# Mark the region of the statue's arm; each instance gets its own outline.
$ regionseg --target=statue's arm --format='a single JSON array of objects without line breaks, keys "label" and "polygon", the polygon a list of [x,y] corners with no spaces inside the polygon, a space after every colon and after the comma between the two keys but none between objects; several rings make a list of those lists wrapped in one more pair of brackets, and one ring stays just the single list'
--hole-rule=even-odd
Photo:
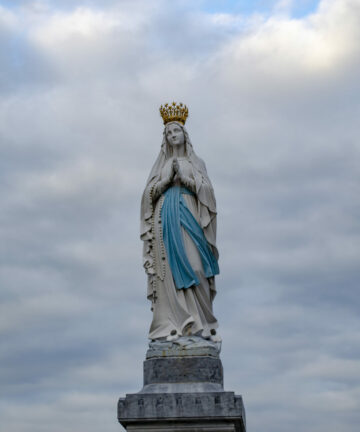
[{"label": "statue's arm", "polygon": [[160,195],[168,189],[172,182],[175,174],[172,165],[171,161],[169,161],[162,171],[160,179],[155,183],[152,189],[151,198],[152,196],[152,201],[154,202],[158,199]]},{"label": "statue's arm", "polygon": [[165,180],[160,180],[156,183],[154,185],[152,191],[151,198],[152,196],[152,201],[155,202],[168,187],[169,183],[170,183],[169,179],[163,179]]},{"label": "statue's arm", "polygon": [[183,185],[188,189],[194,193],[196,193],[196,185],[195,180],[188,176],[183,175],[180,171],[180,180]]}]

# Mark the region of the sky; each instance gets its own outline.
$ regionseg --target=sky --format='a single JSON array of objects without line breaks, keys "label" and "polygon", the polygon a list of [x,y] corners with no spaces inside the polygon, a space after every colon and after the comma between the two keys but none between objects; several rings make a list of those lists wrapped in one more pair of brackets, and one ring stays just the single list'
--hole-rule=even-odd
[{"label": "sky", "polygon": [[221,356],[224,368],[225,389],[243,395],[249,432],[357,432],[360,421],[360,204],[360,143],[360,0],[279,1],[161,0],[16,1],[0,1],[0,429],[9,432],[109,432],[121,430],[116,418],[117,398],[140,390],[151,312],[146,296],[146,278],[142,266],[142,246],[139,236],[140,199],[149,172],[161,145],[163,125],[157,108],[165,102],[182,101],[190,108],[186,125],[196,152],[205,162],[217,197],[220,265],[214,309],[223,341]]}]

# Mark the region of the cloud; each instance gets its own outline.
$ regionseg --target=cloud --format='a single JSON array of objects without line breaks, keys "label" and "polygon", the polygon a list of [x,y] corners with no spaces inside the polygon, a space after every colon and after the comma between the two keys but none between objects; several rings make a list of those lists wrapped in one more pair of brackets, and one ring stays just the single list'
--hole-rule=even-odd
[{"label": "cloud", "polygon": [[1,357],[2,423],[14,432],[48,430],[50,422],[58,431],[116,429],[115,403],[119,396],[140,390],[148,326],[151,318],[141,260],[138,217],[141,193],[162,139],[162,124],[156,107],[166,101],[181,100],[191,108],[187,124],[196,152],[205,160],[219,202],[218,235],[221,273],[217,280],[218,293],[214,305],[224,342],[222,355],[226,388],[243,394],[249,427],[256,431],[358,431],[359,303],[357,292],[359,276],[359,127],[359,6],[357,0],[322,0],[316,10],[298,19],[293,16],[290,2],[268,13],[206,12],[200,2],[136,1],[111,2],[17,2],[0,8],[0,60],[1,64],[0,143],[0,234]]}]

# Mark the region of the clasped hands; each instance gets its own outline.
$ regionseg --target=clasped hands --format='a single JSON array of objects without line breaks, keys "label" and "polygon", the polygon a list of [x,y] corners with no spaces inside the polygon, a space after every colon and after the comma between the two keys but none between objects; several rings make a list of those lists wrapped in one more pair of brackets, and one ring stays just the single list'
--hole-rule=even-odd
[{"label": "clasped hands", "polygon": [[179,162],[176,157],[175,157],[168,160],[166,164],[166,175],[162,179],[162,180],[156,183],[152,193],[152,198],[154,201],[175,181],[180,180],[180,183],[190,190],[195,192],[195,182],[189,177],[185,176],[180,168]]},{"label": "clasped hands", "polygon": [[179,178],[182,183],[184,179],[184,177],[182,172],[180,169],[179,163],[176,157],[175,156],[172,160],[170,173],[168,179],[169,183],[170,182],[174,179]]}]

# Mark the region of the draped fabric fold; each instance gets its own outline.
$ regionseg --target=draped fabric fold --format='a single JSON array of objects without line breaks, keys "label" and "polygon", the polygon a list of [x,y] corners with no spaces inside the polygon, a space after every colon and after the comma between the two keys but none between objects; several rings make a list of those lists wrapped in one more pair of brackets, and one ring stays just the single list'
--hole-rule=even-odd
[{"label": "draped fabric fold", "polygon": [[199,281],[186,255],[181,229],[182,225],[197,248],[200,256],[205,276],[208,278],[220,273],[217,261],[208,243],[200,226],[188,208],[181,194],[194,194],[184,187],[173,186],[164,193],[165,197],[161,212],[161,217],[164,243],[166,250],[169,263],[175,283],[176,289],[188,288],[194,285],[199,285]]},{"label": "draped fabric fold", "polygon": [[153,340],[165,338],[175,338],[182,335],[195,334],[207,338],[213,337],[219,324],[213,313],[212,303],[216,293],[215,275],[219,274],[218,259],[219,255],[216,245],[216,203],[213,189],[204,162],[195,154],[186,129],[179,123],[173,121],[183,130],[185,141],[185,156],[176,158],[183,178],[190,179],[193,186],[191,191],[185,188],[186,183],[178,177],[165,185],[166,189],[158,196],[158,187],[171,173],[174,155],[172,147],[167,141],[165,131],[169,124],[164,128],[163,140],[160,151],[148,178],[142,198],[141,209],[141,238],[143,242],[143,264],[148,276],[148,286],[147,295],[154,313],[149,332],[149,339]]}]

